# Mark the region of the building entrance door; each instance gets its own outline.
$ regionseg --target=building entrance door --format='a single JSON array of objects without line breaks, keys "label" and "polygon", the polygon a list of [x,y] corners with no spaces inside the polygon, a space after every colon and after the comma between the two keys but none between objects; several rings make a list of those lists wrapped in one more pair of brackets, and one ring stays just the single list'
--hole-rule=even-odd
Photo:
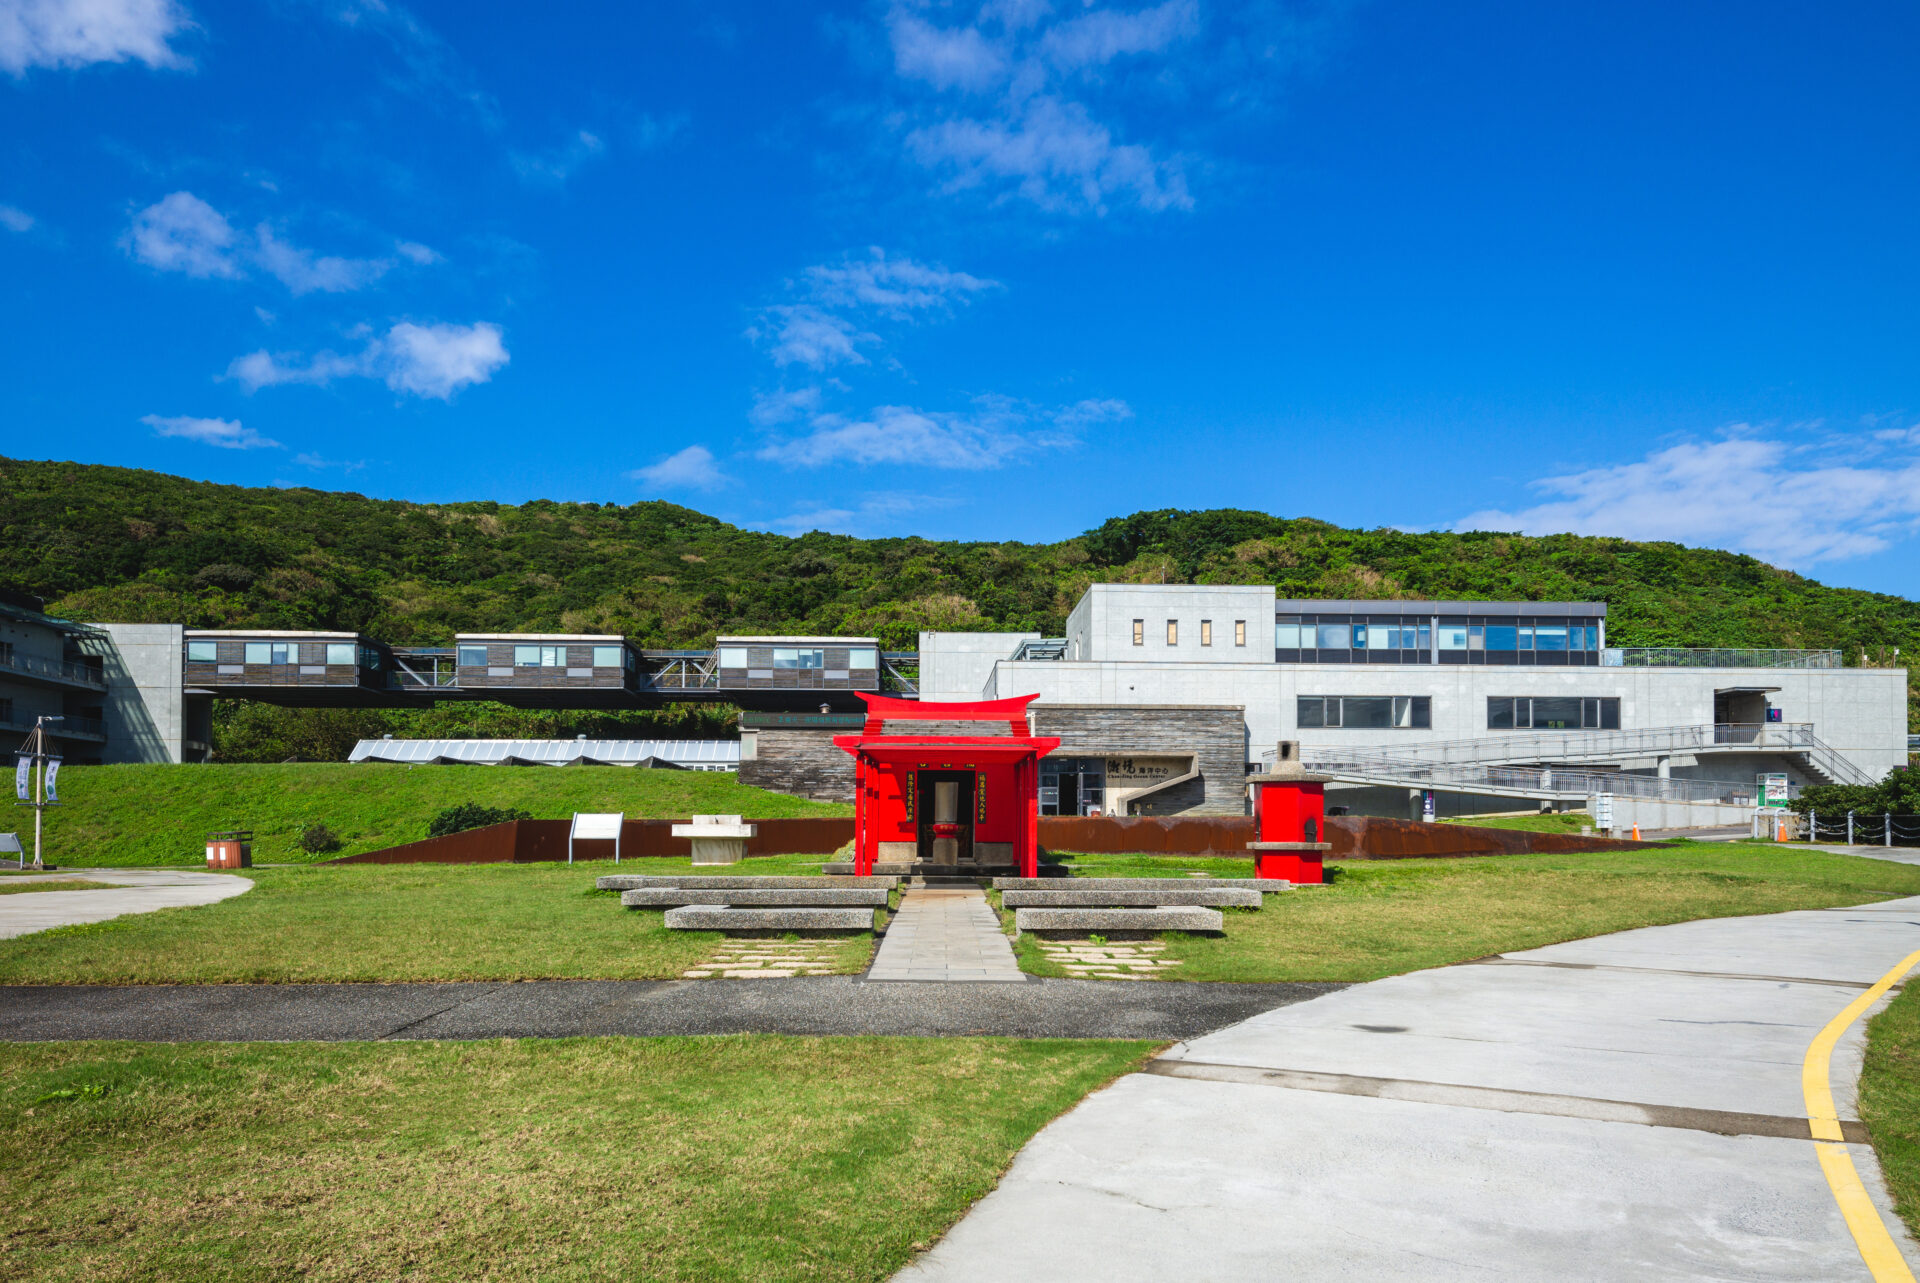
[{"label": "building entrance door", "polygon": [[921,802],[917,827],[917,856],[920,861],[940,865],[974,864],[973,822],[974,810],[974,777],[972,772],[936,771],[918,771],[916,784]]}]

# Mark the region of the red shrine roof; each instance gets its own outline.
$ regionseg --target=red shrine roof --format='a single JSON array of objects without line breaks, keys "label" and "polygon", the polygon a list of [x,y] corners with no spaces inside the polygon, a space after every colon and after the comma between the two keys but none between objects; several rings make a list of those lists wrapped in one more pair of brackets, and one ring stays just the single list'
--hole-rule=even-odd
[{"label": "red shrine roof", "polygon": [[[835,736],[832,743],[845,751],[895,759],[960,750],[971,762],[1010,761],[1046,755],[1062,743],[1058,737],[1032,737],[1026,709],[1038,693],[999,700],[956,703],[927,703],[856,692],[868,705],[867,720],[860,735]],[[885,734],[887,721],[1006,722],[1012,735],[981,735]]]}]

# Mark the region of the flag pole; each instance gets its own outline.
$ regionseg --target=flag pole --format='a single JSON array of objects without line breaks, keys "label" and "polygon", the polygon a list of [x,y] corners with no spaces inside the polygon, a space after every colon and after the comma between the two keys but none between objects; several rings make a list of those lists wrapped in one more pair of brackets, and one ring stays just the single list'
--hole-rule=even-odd
[{"label": "flag pole", "polygon": [[[27,759],[27,770],[33,777],[33,791],[31,800],[22,799],[17,803],[31,806],[35,812],[34,855],[33,868],[44,870],[42,846],[44,809],[51,804],[46,797],[46,771],[51,757],[46,748],[47,737],[44,727],[46,723],[64,721],[62,716],[40,716],[22,747],[22,753]],[[25,868],[24,856],[21,863]]]}]

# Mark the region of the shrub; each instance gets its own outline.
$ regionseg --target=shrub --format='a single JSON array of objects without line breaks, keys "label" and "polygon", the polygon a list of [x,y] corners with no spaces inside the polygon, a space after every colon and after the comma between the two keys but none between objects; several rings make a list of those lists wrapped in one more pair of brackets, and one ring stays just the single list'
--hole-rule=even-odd
[{"label": "shrub", "polygon": [[428,837],[440,837],[509,821],[533,818],[530,812],[520,809],[487,807],[474,803],[466,803],[445,809],[434,817],[429,826]]},{"label": "shrub", "polygon": [[312,854],[324,854],[339,850],[342,844],[340,839],[326,823],[314,823],[303,827],[299,839],[299,845],[306,852]]}]

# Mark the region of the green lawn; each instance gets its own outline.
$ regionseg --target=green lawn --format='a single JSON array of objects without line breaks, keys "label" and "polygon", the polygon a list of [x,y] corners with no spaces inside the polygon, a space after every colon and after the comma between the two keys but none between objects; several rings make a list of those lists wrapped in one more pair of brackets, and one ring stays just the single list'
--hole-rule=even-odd
[{"label": "green lawn", "polygon": [[1860,1083],[1859,1108],[1898,1211],[1910,1231],[1920,1235],[1920,985],[1909,983],[1869,1025],[1867,1046]]},{"label": "green lawn", "polygon": [[107,889],[111,884],[76,878],[51,878],[44,881],[31,881],[9,885],[0,883],[0,895],[95,889]]},{"label": "green lawn", "polygon": [[[1223,939],[1165,933],[1166,957],[1184,962],[1162,974],[1165,979],[1223,981],[1362,981],[1451,962],[1633,928],[1707,918],[1855,904],[1920,893],[1920,868],[1771,844],[1678,843],[1662,849],[1581,854],[1504,856],[1473,859],[1339,862],[1330,865],[1330,885],[1268,894],[1261,910],[1226,909]],[[1138,856],[1077,856],[1071,863],[1079,876],[1138,876],[1196,871],[1218,876],[1252,876],[1250,860]],[[1028,937],[1017,945],[1023,968],[1040,975],[1064,975]]]},{"label": "green lawn", "polygon": [[0,1277],[45,1280],[484,1279],[880,1280],[904,1265],[992,1188],[1018,1148],[1049,1120],[1144,1059],[1150,1043],[999,1039],[757,1037],[513,1040],[480,1043],[182,1044],[71,1043],[0,1045],[0,1196],[8,1210]]},{"label": "green lawn", "polygon": [[[723,936],[716,932],[666,931],[661,910],[623,910],[617,893],[595,890],[596,876],[617,871],[610,861],[575,864],[483,865],[359,865],[250,870],[254,890],[213,905],[160,911],[0,940],[0,983],[193,983],[671,978],[710,955]],[[755,858],[733,868],[751,874],[817,872],[823,856]],[[866,967],[875,942],[871,932],[850,936],[840,951],[837,970],[855,974]],[[688,860],[625,861],[618,870],[660,873],[689,870]]]},{"label": "green lawn", "polygon": [[[623,812],[634,817],[682,817],[697,813],[737,813],[752,818],[852,814],[849,806],[817,803],[741,785],[731,773],[589,767],[428,766],[318,763],[279,765],[130,765],[66,767],[59,775],[63,806],[46,811],[45,860],[64,866],[204,865],[205,835],[213,831],[251,829],[256,863],[309,862],[421,840],[436,813],[463,802],[529,810],[536,818],[565,818],[577,811]],[[296,845],[302,829],[315,822],[327,824],[344,842],[339,852],[313,856]]]},{"label": "green lawn", "polygon": [[1594,825],[1592,817],[1584,811],[1562,813],[1450,818],[1441,823],[1493,828],[1578,835],[1583,828],[1591,830]]}]

